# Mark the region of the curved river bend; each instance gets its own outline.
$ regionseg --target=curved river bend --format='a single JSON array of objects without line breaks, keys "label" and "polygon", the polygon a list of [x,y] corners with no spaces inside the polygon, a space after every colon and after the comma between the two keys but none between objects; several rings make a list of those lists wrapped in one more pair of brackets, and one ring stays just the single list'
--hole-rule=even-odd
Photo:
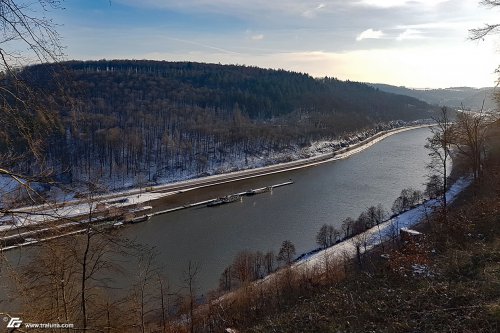
[{"label": "curved river bend", "polygon": [[[200,293],[217,287],[220,274],[240,250],[277,251],[282,241],[288,239],[294,243],[298,254],[315,248],[315,236],[322,224],[327,223],[340,227],[342,220],[349,216],[355,218],[368,206],[382,203],[388,210],[403,188],[410,187],[423,190],[426,177],[426,165],[429,160],[428,153],[424,147],[425,140],[431,133],[427,127],[396,134],[365,150],[346,159],[294,171],[224,185],[216,190],[228,194],[284,182],[293,179],[294,185],[277,188],[272,192],[249,197],[243,197],[243,201],[216,207],[199,207],[154,217],[146,223],[128,226],[121,231],[124,236],[155,247],[159,255],[158,262],[163,268],[172,285],[179,285],[190,260],[201,266],[197,281]],[[191,200],[197,201],[197,194],[193,192]]]}]

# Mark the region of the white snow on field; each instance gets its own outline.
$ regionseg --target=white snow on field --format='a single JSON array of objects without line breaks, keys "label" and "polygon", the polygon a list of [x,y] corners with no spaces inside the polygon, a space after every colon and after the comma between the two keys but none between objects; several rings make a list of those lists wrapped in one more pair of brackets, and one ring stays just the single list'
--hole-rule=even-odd
[{"label": "white snow on field", "polygon": [[[366,252],[383,241],[391,240],[393,236],[398,236],[400,228],[410,228],[422,221],[434,210],[440,207],[441,201],[437,199],[430,200],[419,206],[403,213],[398,216],[379,225],[380,229],[376,226],[366,231],[362,234],[358,236],[366,245]],[[301,270],[320,269],[326,262],[342,258],[354,258],[356,255],[356,247],[350,239],[342,242],[303,259],[292,266],[292,268]],[[458,195],[461,192],[471,184],[471,178],[461,178],[451,186],[446,195],[448,203],[451,203]],[[361,246],[361,253],[365,252],[365,245]]]}]

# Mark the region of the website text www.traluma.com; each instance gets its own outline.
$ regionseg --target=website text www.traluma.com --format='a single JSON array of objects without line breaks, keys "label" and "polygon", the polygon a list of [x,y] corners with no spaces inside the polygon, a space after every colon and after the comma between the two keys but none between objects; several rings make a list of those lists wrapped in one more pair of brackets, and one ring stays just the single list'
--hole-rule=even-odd
[{"label": "website text www.traluma.com", "polygon": [[74,328],[74,324],[68,323],[24,323],[23,325],[23,320],[20,319],[22,318],[14,317],[10,318],[5,317],[3,321],[8,321],[7,326],[7,328],[20,328],[22,324],[25,328],[51,329],[55,329]]},{"label": "website text www.traluma.com", "polygon": [[25,323],[24,326],[26,328],[30,328],[49,329],[55,329],[74,328],[74,325],[72,324],[68,324],[50,323]]}]

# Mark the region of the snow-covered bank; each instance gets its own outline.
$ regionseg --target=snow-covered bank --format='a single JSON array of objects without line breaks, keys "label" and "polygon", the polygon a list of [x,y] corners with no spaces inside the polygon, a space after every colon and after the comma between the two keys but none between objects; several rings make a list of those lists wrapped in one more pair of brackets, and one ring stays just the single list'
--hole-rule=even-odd
[{"label": "snow-covered bank", "polygon": [[[425,219],[427,215],[431,213],[441,205],[441,201],[437,199],[429,200],[428,201],[385,222],[366,231],[359,235],[355,236],[362,240],[361,253],[368,251],[377,245],[389,240],[398,235],[401,228],[410,228],[416,225]],[[350,238],[333,246],[304,258],[292,265],[293,269],[318,269],[320,270],[327,260],[330,261],[341,258],[354,258],[356,255],[356,247]],[[471,184],[472,180],[469,178],[459,178],[450,188],[447,192],[446,196],[448,203],[453,202],[459,194]]]},{"label": "snow-covered bank", "polygon": [[150,202],[175,193],[189,191],[204,187],[277,173],[288,171],[346,158],[375,144],[392,135],[423,126],[415,126],[380,132],[375,135],[353,145],[336,151],[331,151],[309,158],[248,170],[243,170],[226,174],[215,175],[168,184],[147,187],[147,191],[143,188],[133,189],[94,197],[92,206],[83,200],[68,201],[63,204],[21,208],[16,211],[20,212],[24,211],[28,214],[18,214],[12,223],[7,223],[12,217],[4,217],[0,222],[4,222],[4,226],[0,226],[0,231],[4,231],[30,225],[56,220],[65,220],[87,215],[91,207],[95,212],[97,203],[107,203],[109,207],[124,209],[132,209],[136,206]]},{"label": "snow-covered bank", "polygon": [[[359,238],[366,242],[366,251],[369,251],[383,242],[391,240],[393,236],[399,236],[400,229],[405,228],[410,228],[420,223],[426,219],[427,215],[432,213],[436,209],[440,207],[441,203],[439,199],[432,199],[387,221],[364,232],[359,234]],[[355,258],[357,254],[356,247],[351,238],[343,241],[323,250],[317,252],[313,251],[306,254],[301,255],[301,258],[290,266],[292,271],[299,274],[304,273],[322,274],[327,268],[326,262],[330,265],[335,263],[336,261]],[[472,179],[463,177],[456,181],[449,189],[446,195],[448,203],[452,203],[458,196],[463,191],[472,183]],[[281,269],[254,282],[254,286],[268,287],[273,285],[278,279],[282,278],[285,270]],[[238,296],[239,289],[225,293],[218,298],[218,302],[231,300]],[[361,244],[361,254],[365,252],[365,244]]]},{"label": "snow-covered bank", "polygon": [[[173,193],[147,193],[149,192],[125,196],[118,199],[114,198],[110,199],[96,199],[91,202],[80,202],[72,204],[63,205],[59,207],[55,205],[47,205],[45,208],[36,210],[29,210],[29,208],[18,209],[13,216],[5,216],[0,219],[0,232],[3,232],[23,227],[59,220],[63,222],[67,222],[89,214],[91,208],[95,216],[101,213],[98,207],[101,204],[106,204],[107,209],[113,208],[120,209],[126,209],[150,202],[172,194]],[[72,222],[76,224],[80,224],[83,222]]]},{"label": "snow-covered bank", "polygon": [[377,124],[374,128],[366,129],[344,134],[340,137],[328,138],[312,141],[305,145],[291,144],[276,148],[263,146],[250,152],[246,151],[241,151],[231,158],[220,159],[214,156],[206,161],[206,165],[201,169],[196,163],[190,165],[186,165],[182,168],[175,168],[156,170],[154,166],[150,166],[151,170],[146,174],[139,174],[135,176],[125,177],[118,172],[109,177],[103,176],[99,177],[104,186],[113,192],[142,187],[161,186],[167,184],[172,184],[212,176],[223,175],[246,170],[258,170],[264,167],[282,164],[289,162],[298,162],[312,158],[320,158],[324,155],[331,154],[335,152],[341,153],[345,150],[360,143],[365,142],[379,135],[403,128],[414,127],[429,123],[428,121],[423,120],[411,122],[395,121],[387,123]]}]

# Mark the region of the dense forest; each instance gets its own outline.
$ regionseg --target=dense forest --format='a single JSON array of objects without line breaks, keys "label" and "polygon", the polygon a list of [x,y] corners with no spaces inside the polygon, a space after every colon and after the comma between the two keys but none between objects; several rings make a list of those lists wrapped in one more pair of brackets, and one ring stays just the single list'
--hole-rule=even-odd
[{"label": "dense forest", "polygon": [[[244,66],[175,62],[116,60],[102,61],[74,61],[55,64],[36,65],[22,69],[17,74],[27,85],[45,110],[42,117],[35,113],[33,122],[41,122],[47,129],[42,150],[43,163],[51,168],[60,180],[68,182],[97,177],[118,187],[178,179],[263,165],[271,162],[263,157],[307,147],[313,142],[321,140],[335,140],[339,146],[345,138],[355,132],[371,133],[394,126],[394,122],[430,118],[431,107],[426,103],[410,97],[382,92],[365,84],[328,78],[316,79],[306,74]],[[0,138],[1,153],[6,154],[5,147],[12,147],[11,139],[16,133],[4,134]],[[15,165],[23,172],[31,172],[33,162]],[[8,76],[2,76],[6,87],[12,79]],[[24,148],[21,140],[15,146],[19,152]],[[3,101],[11,98],[3,91]]]}]

